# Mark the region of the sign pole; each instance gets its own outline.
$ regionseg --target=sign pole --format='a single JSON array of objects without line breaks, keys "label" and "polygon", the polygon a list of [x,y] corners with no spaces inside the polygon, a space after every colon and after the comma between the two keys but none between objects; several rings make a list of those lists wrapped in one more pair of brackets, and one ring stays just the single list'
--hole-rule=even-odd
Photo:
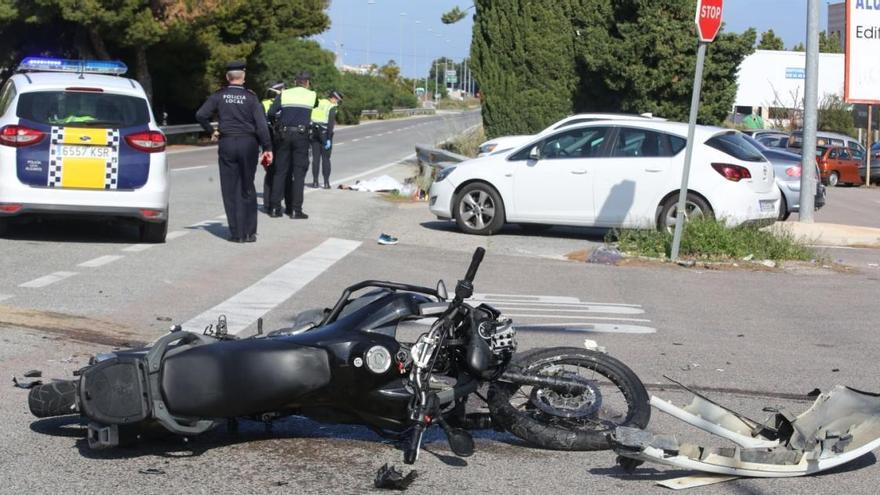
[{"label": "sign pole", "polygon": [[868,113],[867,119],[868,131],[866,141],[867,146],[866,166],[865,187],[870,187],[871,183],[871,166],[872,156],[871,152],[873,136],[872,109],[873,105],[867,105]]},{"label": "sign pole", "polygon": [[816,155],[818,116],[818,82],[819,60],[819,0],[808,0],[806,48],[806,62],[804,92],[804,115],[802,153],[801,184],[799,210],[798,216],[801,223],[813,223],[817,179],[816,174]]},{"label": "sign pole", "polygon": [[678,258],[684,221],[686,216],[686,200],[688,188],[689,176],[693,152],[695,129],[699,106],[706,49],[707,43],[700,41],[697,53],[697,58],[688,128],[688,133],[685,160],[676,214],[676,220],[671,253],[671,259],[675,260]]}]

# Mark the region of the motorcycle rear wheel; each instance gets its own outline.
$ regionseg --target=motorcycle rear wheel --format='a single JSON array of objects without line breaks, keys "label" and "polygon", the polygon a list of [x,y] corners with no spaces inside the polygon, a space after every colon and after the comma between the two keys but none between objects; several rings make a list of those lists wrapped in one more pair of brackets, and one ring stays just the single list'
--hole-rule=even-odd
[{"label": "motorcycle rear wheel", "polygon": [[30,390],[28,398],[28,403],[30,410],[35,417],[43,418],[75,414],[76,396],[77,391],[76,382],[72,380],[58,380],[36,386]]},{"label": "motorcycle rear wheel", "polygon": [[577,348],[551,348],[523,353],[513,363],[524,374],[537,374],[577,380],[588,388],[582,394],[560,394],[548,388],[502,382],[491,383],[487,404],[496,423],[518,437],[542,448],[572,451],[604,450],[610,448],[606,435],[619,426],[645,428],[650,418],[649,398],[644,386],[635,373],[620,361],[603,353]]}]

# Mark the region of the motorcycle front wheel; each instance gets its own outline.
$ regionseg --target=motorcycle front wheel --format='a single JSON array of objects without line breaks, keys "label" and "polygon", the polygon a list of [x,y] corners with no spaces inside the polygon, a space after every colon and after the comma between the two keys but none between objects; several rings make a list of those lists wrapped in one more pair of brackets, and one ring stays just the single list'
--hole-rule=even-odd
[{"label": "motorcycle front wheel", "polygon": [[650,418],[649,398],[644,386],[635,373],[619,360],[602,353],[576,348],[551,348],[523,353],[512,362],[523,374],[548,376],[577,381],[587,388],[582,394],[560,393],[546,387],[499,382],[490,384],[488,403],[494,421],[512,434],[542,448],[573,451],[602,450],[610,448],[606,435],[619,426],[645,428]]}]

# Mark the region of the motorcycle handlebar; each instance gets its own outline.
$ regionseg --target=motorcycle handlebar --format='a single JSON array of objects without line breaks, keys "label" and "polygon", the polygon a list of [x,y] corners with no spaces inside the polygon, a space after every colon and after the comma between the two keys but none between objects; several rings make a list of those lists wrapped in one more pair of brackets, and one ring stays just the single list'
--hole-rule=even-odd
[{"label": "motorcycle handlebar", "polygon": [[473,282],[477,271],[482,261],[485,254],[485,249],[479,246],[475,251],[473,255],[471,263],[465,276],[465,280],[470,283]]}]

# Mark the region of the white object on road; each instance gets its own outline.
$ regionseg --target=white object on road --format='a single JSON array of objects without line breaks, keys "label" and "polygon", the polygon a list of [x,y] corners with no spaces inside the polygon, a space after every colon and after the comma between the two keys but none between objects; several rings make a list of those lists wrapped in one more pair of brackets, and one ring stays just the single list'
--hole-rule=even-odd
[{"label": "white object on road", "polygon": [[401,191],[404,189],[404,184],[388,175],[384,175],[361,181],[359,181],[349,188],[353,190],[365,192],[383,192],[396,190]]},{"label": "white object on road", "polygon": [[[673,437],[665,435],[655,435],[643,430],[625,427],[618,427],[610,438],[613,449],[623,457],[681,468],[722,475],[766,478],[802,476],[828,470],[847,463],[880,447],[880,395],[861,392],[838,384],[830,392],[821,394],[807,411],[796,417],[780,412],[765,423],[755,422],[715,404],[695,394],[704,401],[695,401],[696,411],[677,410],[669,403],[652,400],[652,405],[665,404],[668,412],[707,432],[740,443],[735,447],[709,447],[680,443]],[[743,431],[751,424],[755,425],[751,431]],[[696,415],[704,413],[708,416],[703,419]]]}]

